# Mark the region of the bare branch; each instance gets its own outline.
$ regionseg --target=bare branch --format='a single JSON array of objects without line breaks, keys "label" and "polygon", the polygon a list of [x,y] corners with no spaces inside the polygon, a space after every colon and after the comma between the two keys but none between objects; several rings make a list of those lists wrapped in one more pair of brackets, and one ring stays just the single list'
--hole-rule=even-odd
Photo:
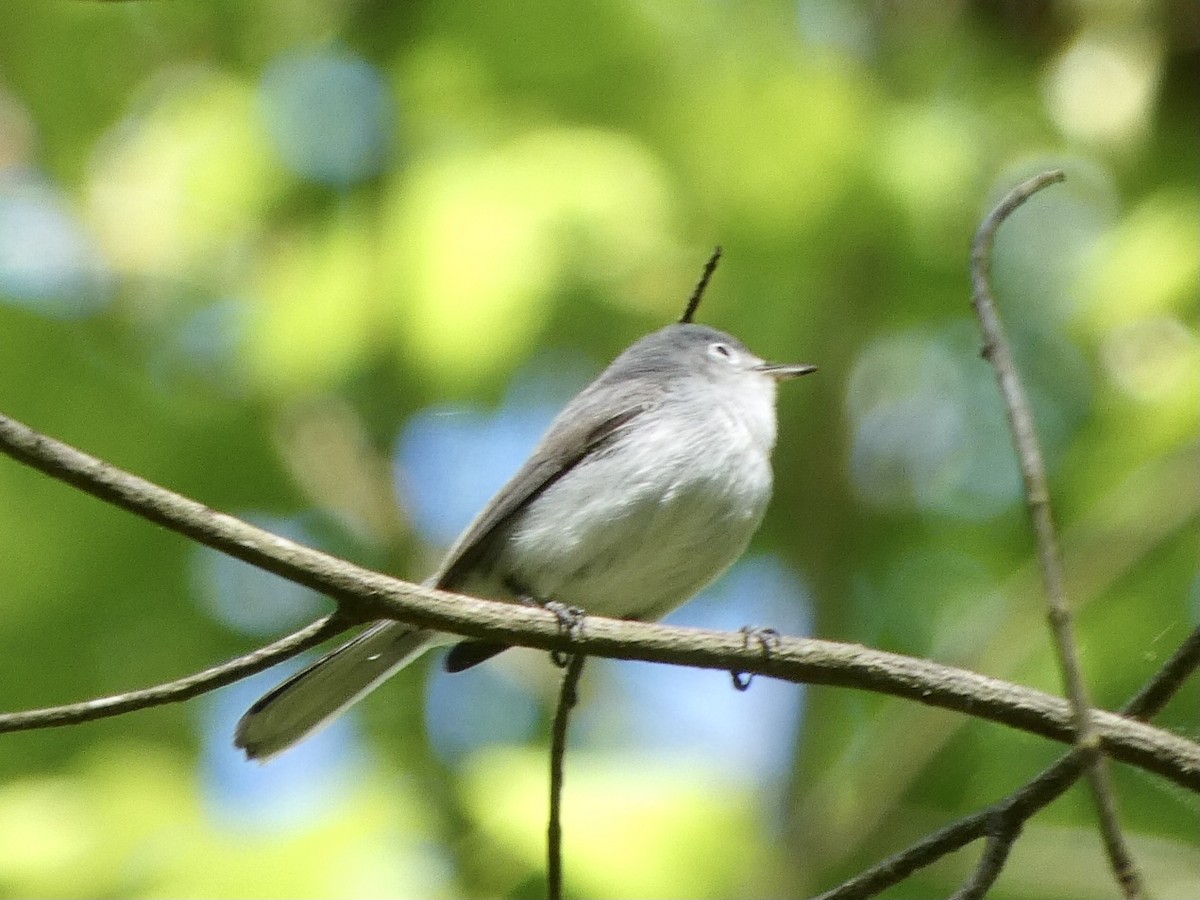
[{"label": "bare branch", "polygon": [[[917,871],[962,848],[971,842],[1003,828],[1007,819],[1022,823],[1057,798],[1079,779],[1084,769],[1084,758],[1076,747],[1017,791],[987,808],[951,824],[823,894],[813,900],[865,900],[898,883]],[[1139,719],[1149,718],[1161,710],[1200,665],[1200,628],[1196,628],[1147,684],[1122,709],[1123,714]]]},{"label": "bare branch", "polygon": [[1121,829],[1107,766],[1100,752],[1100,742],[1090,715],[1091,705],[1080,667],[1071,614],[1066,600],[1061,558],[1051,510],[1047,478],[1031,409],[998,314],[989,282],[992,250],[998,226],[1037,191],[1065,179],[1063,171],[1053,169],[1016,186],[982,222],[972,244],[971,267],[974,306],[984,335],[984,355],[994,367],[1005,404],[1022,475],[1046,593],[1049,620],[1066,692],[1071,702],[1077,729],[1076,744],[1089,760],[1087,776],[1096,802],[1102,838],[1115,876],[1127,898],[1142,897],[1141,879]]},{"label": "bare branch", "polygon": [[[1100,500],[1090,504],[1062,535],[1066,571],[1072,571],[1071,556],[1081,565],[1071,583],[1079,585],[1081,593],[1072,602],[1100,597],[1140,558],[1194,520],[1200,509],[1200,451],[1199,447],[1140,465]],[[866,767],[888,765],[889,781],[871,792],[872,803],[859,798],[851,821],[821,829],[824,836],[834,842],[832,859],[846,861],[860,854],[887,816],[886,812],[946,745],[952,736],[970,723],[966,717],[945,718],[932,709],[911,704],[888,704],[874,720],[881,737],[873,748],[864,748]],[[1013,672],[1026,670],[1039,642],[1028,640],[1029,629],[1037,627],[1039,611],[1023,602],[1009,606],[1011,615],[962,661],[955,661],[960,666],[1010,680]],[[1000,593],[1011,598],[1034,596],[1040,592],[1036,556],[1005,580]],[[832,771],[819,776],[806,792],[805,808],[822,809],[838,798],[838,776]],[[904,742],[903,759],[895,758],[895,747]],[[1148,508],[1156,511],[1149,521],[1141,516]],[[1158,663],[1147,663],[1147,672]]]},{"label": "bare branch", "polygon": [[[1061,698],[961,669],[857,646],[811,639],[781,637],[768,657],[746,642],[743,634],[589,617],[574,632],[564,633],[555,614],[539,608],[473,598],[427,588],[374,572],[282,538],[136,477],[0,415],[0,450],[52,476],[214,548],[332,597],[345,621],[388,618],[422,627],[540,649],[756,674],[788,681],[856,688],[891,695],[1001,723],[1063,742],[1073,742],[1075,732],[1069,707]],[[1093,718],[1106,754],[1162,776],[1193,791],[1200,792],[1200,746],[1175,734],[1099,710]]]},{"label": "bare branch", "polygon": [[292,634],[238,658],[177,680],[148,688],[67,705],[0,715],[0,733],[71,725],[161,705],[184,701],[240,680],[297,655],[346,630],[353,623],[335,613],[318,620]]},{"label": "bare branch", "polygon": [[577,690],[586,656],[577,653],[567,659],[552,728],[549,816],[547,832],[547,880],[549,900],[562,900],[562,885],[561,806],[568,724],[570,712],[577,703]]},{"label": "bare branch", "polygon": [[[1024,822],[1063,793],[1079,779],[1085,769],[1085,757],[1078,748],[1064,756],[1034,779],[1001,801],[951,824],[823,894],[815,900],[861,900],[874,896],[945,856],[982,837],[989,836],[990,840],[973,877],[963,891],[981,887],[985,893],[1001,870],[1008,850]],[[1200,628],[1196,628],[1154,676],[1122,709],[1123,714],[1138,719],[1148,719],[1162,709],[1200,665]],[[1002,203],[989,218],[991,234],[983,253],[983,269],[973,265],[973,275],[982,275],[984,291],[988,290],[986,279],[990,242],[1000,221],[1039,188],[1060,179],[1062,173],[1048,173],[1020,187]],[[1002,844],[1001,834],[1010,836],[1007,845]]]}]

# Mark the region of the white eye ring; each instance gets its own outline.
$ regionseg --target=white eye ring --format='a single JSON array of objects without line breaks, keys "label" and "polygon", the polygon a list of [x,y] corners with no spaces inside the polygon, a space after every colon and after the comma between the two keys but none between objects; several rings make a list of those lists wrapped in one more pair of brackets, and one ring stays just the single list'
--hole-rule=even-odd
[{"label": "white eye ring", "polygon": [[732,362],[735,355],[733,349],[727,344],[720,342],[716,342],[708,345],[708,351],[711,356],[720,358]]}]

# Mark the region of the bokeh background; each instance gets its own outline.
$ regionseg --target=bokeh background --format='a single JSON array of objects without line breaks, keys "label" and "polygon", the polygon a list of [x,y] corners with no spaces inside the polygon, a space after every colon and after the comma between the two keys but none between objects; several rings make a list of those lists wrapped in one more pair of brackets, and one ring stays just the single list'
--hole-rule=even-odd
[{"label": "bokeh background", "polygon": [[[1052,165],[1069,173],[1006,224],[996,247],[996,289],[1031,390],[1049,464],[1086,673],[1100,705],[1121,704],[1198,622],[1197,9],[1192,2],[944,2],[549,0],[503,3],[294,0],[117,3],[9,0],[0,6],[0,410],[139,474],[294,538],[413,579],[424,577],[461,526],[518,464],[558,406],[634,338],[676,318],[713,244],[727,252],[698,318],[737,334],[764,357],[818,363],[822,372],[781,392],[776,496],[747,558],[672,621],[729,629],[750,623],[920,655],[1057,691],[1028,528],[1003,415],[968,304],[967,245],[980,216],[1017,180]],[[281,671],[178,705],[78,727],[0,738],[0,895],[55,897],[540,897],[549,715],[558,675],[542,654],[518,650],[460,677],[424,660],[325,733],[266,767],[244,763],[229,745],[235,718]],[[813,893],[1019,785],[1060,752],[1040,739],[879,696],[766,682],[735,694],[726,675],[599,661],[589,668],[567,768],[567,888],[577,896],[774,897]],[[327,609],[327,603],[0,459],[0,709],[67,702],[166,680],[245,651]],[[1085,792],[1076,788],[1028,826],[994,897],[1114,897]],[[1195,896],[1200,878],[1196,798],[1143,774],[1116,768],[1122,814],[1156,897]],[[974,849],[950,858],[887,895],[922,898],[951,892],[973,864]],[[1199,696],[1193,684],[1158,721],[1196,737]]]}]

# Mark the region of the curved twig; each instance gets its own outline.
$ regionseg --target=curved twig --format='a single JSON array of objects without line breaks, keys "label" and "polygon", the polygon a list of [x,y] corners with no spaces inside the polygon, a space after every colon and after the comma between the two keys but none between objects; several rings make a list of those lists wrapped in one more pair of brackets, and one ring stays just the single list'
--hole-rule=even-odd
[{"label": "curved twig", "polygon": [[1050,170],[1031,178],[1014,188],[985,219],[977,231],[972,245],[971,264],[973,302],[985,340],[983,355],[993,365],[1006,408],[1021,471],[1045,589],[1049,622],[1067,695],[1070,700],[1076,724],[1076,744],[1089,761],[1087,775],[1096,803],[1101,834],[1113,872],[1126,898],[1142,897],[1141,878],[1120,825],[1107,765],[1100,751],[1100,740],[1090,714],[1091,704],[1081,670],[1071,614],[1067,603],[1059,547],[1051,509],[1047,477],[1032,412],[998,313],[990,286],[991,253],[998,227],[1018,208],[1039,190],[1065,179],[1062,170]]}]

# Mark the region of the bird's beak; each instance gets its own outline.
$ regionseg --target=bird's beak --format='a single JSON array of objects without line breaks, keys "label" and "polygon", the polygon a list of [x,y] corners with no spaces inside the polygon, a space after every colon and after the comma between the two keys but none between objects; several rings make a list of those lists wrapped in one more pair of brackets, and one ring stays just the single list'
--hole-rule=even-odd
[{"label": "bird's beak", "polygon": [[805,364],[790,364],[762,363],[754,367],[754,371],[758,372],[773,378],[777,381],[790,380],[817,371],[817,366]]}]

